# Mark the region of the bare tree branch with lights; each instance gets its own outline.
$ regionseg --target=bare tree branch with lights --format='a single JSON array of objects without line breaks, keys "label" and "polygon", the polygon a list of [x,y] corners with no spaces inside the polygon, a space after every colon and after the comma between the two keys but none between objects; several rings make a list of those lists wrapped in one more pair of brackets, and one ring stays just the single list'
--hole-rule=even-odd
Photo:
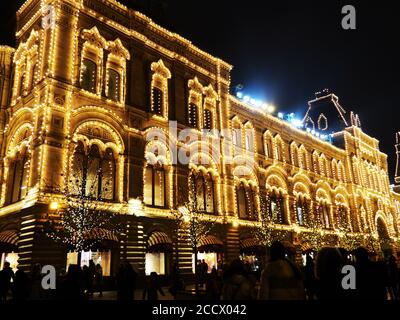
[{"label": "bare tree branch with lights", "polygon": [[361,241],[360,236],[352,232],[351,228],[350,223],[347,217],[347,209],[342,205],[337,206],[337,215],[336,213],[337,220],[337,224],[338,246],[348,251],[352,251],[361,245]]},{"label": "bare tree branch with lights", "polygon": [[370,252],[376,254],[380,254],[381,250],[381,243],[379,239],[375,234],[371,233],[368,233],[364,235],[364,239],[363,244],[366,249]]},{"label": "bare tree branch with lights", "polygon": [[45,225],[45,231],[48,237],[57,242],[63,243],[71,250],[79,253],[82,251],[89,250],[93,245],[107,239],[108,233],[119,234],[122,230],[122,223],[118,214],[107,211],[102,208],[105,202],[102,193],[108,192],[107,188],[112,188],[108,180],[103,186],[99,186],[99,182],[103,174],[102,165],[89,176],[87,173],[88,168],[93,160],[89,157],[85,163],[80,163],[79,166],[83,170],[76,170],[72,172],[65,184],[65,188],[55,187],[52,188],[52,193],[61,195],[60,208],[56,210],[50,215],[48,220]]},{"label": "bare tree branch with lights", "polygon": [[266,194],[265,197],[260,196],[260,225],[255,224],[253,230],[253,234],[256,239],[267,249],[271,246],[274,241],[278,241],[283,240],[285,236],[284,232],[280,230],[276,230],[274,221],[273,220],[273,214],[271,211],[271,200],[269,194]]},{"label": "bare tree branch with lights", "polygon": [[308,231],[302,233],[302,239],[303,243],[309,243],[311,247],[317,251],[318,251],[323,247],[325,246],[325,237],[323,231],[321,220],[321,210],[319,205],[317,205],[314,211],[312,219],[309,220],[308,225]]}]

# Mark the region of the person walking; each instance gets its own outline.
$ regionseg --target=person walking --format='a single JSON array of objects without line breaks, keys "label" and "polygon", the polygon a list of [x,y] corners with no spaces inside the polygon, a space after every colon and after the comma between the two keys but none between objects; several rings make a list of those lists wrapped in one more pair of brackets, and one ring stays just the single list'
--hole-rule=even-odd
[{"label": "person walking", "polygon": [[228,272],[226,272],[225,277],[224,285],[222,291],[222,300],[253,300],[255,297],[255,291],[254,287],[252,287],[250,282],[247,277],[244,264],[240,259],[236,259],[231,262]]},{"label": "person walking", "polygon": [[137,273],[132,266],[128,261],[124,261],[121,265],[118,272],[117,277],[117,282],[118,300],[130,301],[134,300],[134,296],[136,285]]},{"label": "person walking", "polygon": [[14,288],[13,297],[15,301],[19,301],[19,302],[27,300],[29,295],[29,279],[27,275],[23,270],[19,268],[16,272],[15,275]]},{"label": "person walking", "polygon": [[309,252],[306,256],[306,265],[305,265],[303,270],[304,276],[304,284],[306,296],[307,300],[313,300],[315,299],[316,287],[316,283],[317,281],[315,275],[315,266],[314,261]]},{"label": "person walking", "polygon": [[7,300],[7,296],[9,293],[10,289],[12,289],[12,285],[11,282],[14,281],[15,276],[13,271],[10,266],[10,263],[6,261],[5,263],[4,261],[4,266],[2,271],[0,271],[0,301],[5,301]]},{"label": "person walking", "polygon": [[94,283],[96,275],[96,264],[95,266],[93,259],[89,260],[88,273],[87,293],[89,298],[92,298],[94,294]]},{"label": "person walking", "polygon": [[185,288],[184,280],[183,279],[180,272],[179,267],[177,262],[175,262],[172,270],[171,279],[171,286],[169,290],[169,291],[174,298],[175,300],[177,296],[177,295],[179,291],[183,291]]},{"label": "person walking", "polygon": [[386,296],[385,269],[380,262],[374,262],[369,259],[368,251],[364,248],[361,247],[355,250],[355,255],[356,263],[355,261],[356,277],[356,298],[360,300],[386,300]]},{"label": "person walking", "polygon": [[321,249],[318,253],[316,261],[316,276],[318,287],[317,298],[320,300],[332,300],[345,299],[346,297],[344,290],[342,287],[341,283],[343,276],[341,272],[342,268],[344,265],[344,260],[340,252],[337,248],[332,248],[326,247]]},{"label": "person walking", "polygon": [[302,275],[299,269],[292,262],[285,258],[285,247],[279,241],[272,243],[270,250],[270,259],[265,268],[262,272],[260,282],[260,288],[258,298],[261,300],[301,300],[305,299],[305,295]]},{"label": "person walking", "polygon": [[95,270],[95,283],[97,290],[99,293],[99,297],[103,297],[103,270],[100,264],[97,264]]},{"label": "person walking", "polygon": [[388,259],[387,264],[387,270],[388,286],[388,290],[390,298],[390,300],[396,300],[398,295],[397,290],[398,279],[399,277],[397,266],[396,259],[392,254]]},{"label": "person walking", "polygon": [[206,282],[206,299],[215,301],[220,299],[220,283],[217,270],[215,267],[213,267],[210,274],[208,274]]},{"label": "person walking", "polygon": [[146,279],[145,287],[143,293],[143,300],[146,300],[146,296],[148,301],[157,301],[158,299],[158,294],[159,292],[162,296],[166,296],[162,289],[159,282],[158,274],[155,272],[151,272],[150,276]]}]

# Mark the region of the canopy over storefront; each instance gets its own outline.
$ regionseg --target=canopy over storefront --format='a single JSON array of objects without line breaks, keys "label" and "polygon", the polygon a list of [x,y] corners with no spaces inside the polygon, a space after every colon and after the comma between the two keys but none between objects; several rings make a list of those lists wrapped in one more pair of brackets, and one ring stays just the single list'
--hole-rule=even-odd
[{"label": "canopy over storefront", "polygon": [[224,250],[224,244],[220,239],[215,236],[211,235],[207,235],[207,236],[201,238],[198,245],[198,252],[220,252]]},{"label": "canopy over storefront", "polygon": [[15,251],[17,250],[18,240],[19,239],[18,232],[15,230],[8,230],[0,232],[0,252],[10,252]]},{"label": "canopy over storefront", "polygon": [[173,246],[172,242],[170,238],[166,233],[158,231],[152,233],[148,239],[147,246],[147,251],[150,252],[165,252],[172,251]]},{"label": "canopy over storefront", "polygon": [[87,246],[88,248],[89,246],[92,251],[96,250],[100,251],[105,250],[109,250],[113,248],[118,245],[119,241],[119,240],[116,234],[109,230],[101,228],[96,228],[88,232],[85,237],[88,244]]},{"label": "canopy over storefront", "polygon": [[257,239],[253,238],[247,238],[240,241],[240,248],[242,253],[247,254],[265,254],[266,252],[266,247],[261,244],[260,243]]}]

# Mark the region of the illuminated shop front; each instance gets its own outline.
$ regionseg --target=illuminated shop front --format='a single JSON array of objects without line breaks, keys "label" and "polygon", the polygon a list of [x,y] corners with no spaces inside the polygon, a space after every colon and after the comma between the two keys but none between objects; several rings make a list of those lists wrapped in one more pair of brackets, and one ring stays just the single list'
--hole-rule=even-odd
[{"label": "illuminated shop front", "polygon": [[152,272],[156,272],[159,275],[165,275],[169,274],[172,257],[172,242],[170,238],[166,233],[157,231],[152,233],[148,239],[147,244],[147,251],[145,257],[145,274],[149,276]]},{"label": "illuminated shop front", "polygon": [[91,259],[95,265],[100,265],[103,272],[103,276],[107,277],[112,275],[114,267],[113,263],[117,261],[116,256],[118,254],[117,250],[118,244],[118,240],[116,236],[109,231],[102,229],[95,229],[88,237],[88,242],[90,242],[87,246],[88,249],[80,252],[80,254],[77,252],[71,251],[67,253],[66,270],[68,270],[68,267],[72,264],[79,264],[81,267],[89,265]]},{"label": "illuminated shop front", "polygon": [[250,271],[255,272],[260,272],[262,267],[263,260],[265,259],[266,248],[261,245],[257,239],[253,238],[246,238],[240,241],[240,251],[241,255],[240,256],[244,263],[250,267]]},{"label": "illuminated shop front", "polygon": [[19,257],[17,252],[18,252],[17,244],[18,242],[18,233],[14,230],[8,230],[0,232],[0,270],[2,270],[5,262],[9,262],[11,268],[15,271],[17,270]]},{"label": "illuminated shop front", "polygon": [[[207,262],[209,274],[213,268],[218,269],[219,264],[221,264],[222,260],[222,256],[224,248],[223,242],[217,237],[212,235],[207,235],[209,236],[204,237],[200,240],[198,248],[197,247],[198,252],[197,256],[198,262],[202,262],[204,260],[206,264]],[[196,255],[192,254],[192,268],[194,274],[195,272],[195,256]]]}]

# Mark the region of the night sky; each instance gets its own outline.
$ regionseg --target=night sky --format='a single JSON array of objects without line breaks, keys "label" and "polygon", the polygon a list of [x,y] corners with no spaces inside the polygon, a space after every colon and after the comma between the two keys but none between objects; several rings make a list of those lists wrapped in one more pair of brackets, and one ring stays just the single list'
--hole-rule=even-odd
[{"label": "night sky", "polygon": [[[339,96],[341,105],[348,111],[352,110],[359,114],[364,131],[380,140],[381,150],[389,155],[390,176],[393,181],[395,159],[394,148],[395,132],[400,129],[396,123],[399,118],[398,97],[400,62],[400,51],[397,45],[400,27],[396,8],[392,1],[341,1],[333,0],[271,1],[249,0],[245,1],[211,0],[198,1],[186,0],[153,1],[145,0],[128,0],[120,2],[149,14],[155,21],[187,38],[200,48],[234,65],[232,76],[232,87],[243,83],[245,92],[256,98],[262,99],[275,103],[280,111],[303,114],[307,107],[307,101],[314,97],[314,92],[327,88]],[[13,1],[4,2],[1,15],[3,23],[0,33],[0,43],[13,44],[13,15],[23,1]],[[357,30],[346,31],[341,28],[341,7],[347,4],[355,5],[357,12]]]}]

